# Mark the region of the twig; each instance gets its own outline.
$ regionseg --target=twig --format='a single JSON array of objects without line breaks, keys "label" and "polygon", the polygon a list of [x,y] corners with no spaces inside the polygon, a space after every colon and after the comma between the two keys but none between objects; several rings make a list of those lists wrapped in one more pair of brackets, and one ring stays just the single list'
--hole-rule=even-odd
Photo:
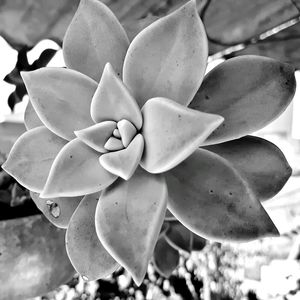
[{"label": "twig", "polygon": [[247,46],[258,43],[265,40],[290,27],[300,22],[300,14],[293,18],[292,18],[285,22],[275,27],[245,41],[234,45],[215,53],[215,54],[211,55],[208,60],[209,62],[214,60],[219,59],[232,54],[238,51],[240,51],[246,48]]}]

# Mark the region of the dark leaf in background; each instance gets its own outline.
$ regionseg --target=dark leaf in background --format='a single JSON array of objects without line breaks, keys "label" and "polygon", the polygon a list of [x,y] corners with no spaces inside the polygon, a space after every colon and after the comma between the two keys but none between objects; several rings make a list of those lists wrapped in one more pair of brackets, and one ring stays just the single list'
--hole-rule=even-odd
[{"label": "dark leaf in background", "polygon": [[11,199],[10,206],[13,207],[21,205],[25,203],[25,201],[29,201],[30,200],[30,196],[28,190],[27,190],[22,187],[17,183],[14,183],[12,187],[11,194]]},{"label": "dark leaf in background", "polygon": [[153,261],[155,268],[159,274],[167,278],[169,277],[179,264],[179,254],[178,250],[177,250],[171,246],[169,244],[164,237],[165,236],[163,236],[159,238],[155,247],[153,257]]},{"label": "dark leaf in background", "polygon": [[32,71],[46,66],[54,56],[57,51],[53,49],[45,49],[40,55],[38,59],[34,61],[31,65],[28,62],[27,54],[32,48],[25,46],[18,52],[17,62],[15,67],[3,80],[8,83],[16,86],[15,91],[11,93],[8,99],[8,104],[11,110],[13,111],[16,104],[22,101],[23,97],[28,93],[22,79],[20,72],[25,71]]},{"label": "dark leaf in background", "polygon": [[21,84],[23,83],[22,79],[20,75],[20,71],[23,70],[27,70],[29,67],[29,65],[27,57],[27,52],[31,50],[32,48],[33,47],[30,48],[26,46],[24,46],[24,47],[20,49],[18,53],[16,65],[14,69],[7,75],[5,77],[3,80],[8,83],[11,84],[18,85],[16,84]]},{"label": "dark leaf in background", "polygon": [[45,49],[40,55],[38,59],[34,61],[30,67],[30,71],[35,70],[42,67],[45,67],[50,61],[54,56],[56,54],[57,50],[53,49]]},{"label": "dark leaf in background", "polygon": [[11,93],[8,98],[7,103],[8,101],[8,105],[10,108],[12,112],[14,110],[14,106],[18,103],[22,101],[20,99],[17,95],[15,91]]},{"label": "dark leaf in background", "polygon": [[3,190],[8,188],[14,181],[14,179],[4,171],[2,170],[0,173],[0,187],[1,191],[3,188]]},{"label": "dark leaf in background", "polygon": [[11,201],[11,195],[9,191],[5,190],[0,190],[0,203],[4,203],[5,204],[10,205]]},{"label": "dark leaf in background", "polygon": [[174,248],[178,250],[182,250],[187,252],[196,251],[200,251],[205,247],[206,243],[206,239],[203,238],[193,233],[179,222],[175,222],[170,222],[168,227],[165,233],[165,237],[168,243]]},{"label": "dark leaf in background", "polygon": [[24,84],[18,84],[16,87],[15,93],[18,98],[21,101],[24,95],[28,93],[27,92],[26,88]]}]

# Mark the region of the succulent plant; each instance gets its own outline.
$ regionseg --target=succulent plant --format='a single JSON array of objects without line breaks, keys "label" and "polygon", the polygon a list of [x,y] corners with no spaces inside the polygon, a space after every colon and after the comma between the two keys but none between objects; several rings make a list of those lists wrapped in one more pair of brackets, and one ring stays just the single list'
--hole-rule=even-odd
[{"label": "succulent plant", "polygon": [[[283,112],[292,99],[295,91],[294,68],[288,65],[265,57],[244,56],[227,60],[205,76],[208,53],[208,46],[204,27],[197,12],[195,0],[190,1],[169,15],[153,23],[138,34],[130,43],[123,28],[108,7],[96,0],[82,0],[63,40],[63,53],[67,68],[44,68],[22,74],[30,99],[25,115],[26,132],[15,143],[3,168],[25,187],[29,189],[36,204],[49,220],[59,227],[66,228],[66,246],[69,257],[76,270],[87,280],[102,278],[113,272],[121,265],[128,270],[137,284],[141,284],[158,239],[156,261],[162,261],[161,257],[172,241],[173,234],[159,236],[165,216],[169,212],[185,226],[186,231],[214,241],[246,241],[279,233],[261,204],[263,200],[273,197],[283,186],[291,174],[291,169],[281,151],[268,141],[248,134],[263,127]],[[177,254],[173,253],[172,264],[176,264]],[[184,236],[180,228],[178,234]]]}]

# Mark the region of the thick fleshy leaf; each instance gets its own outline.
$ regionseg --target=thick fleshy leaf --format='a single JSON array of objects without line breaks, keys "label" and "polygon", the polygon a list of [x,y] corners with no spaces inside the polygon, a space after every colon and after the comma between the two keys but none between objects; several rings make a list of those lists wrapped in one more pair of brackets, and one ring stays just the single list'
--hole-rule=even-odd
[{"label": "thick fleshy leaf", "polygon": [[124,147],[127,147],[135,136],[136,136],[137,132],[137,130],[133,124],[127,120],[123,119],[124,120],[119,121],[117,125],[120,135]]},{"label": "thick fleshy leaf", "polygon": [[112,136],[113,137],[110,137],[107,141],[104,146],[105,149],[109,151],[115,151],[124,149],[124,146],[121,140]]},{"label": "thick fleshy leaf", "polygon": [[164,172],[174,167],[186,158],[196,150],[211,133],[215,129],[222,123],[223,118],[217,115],[208,114],[187,108],[171,100],[164,98],[154,98],[147,101],[142,110],[144,124],[143,122],[142,133],[145,143],[145,150],[141,162],[141,166],[149,172],[154,173],[159,173]]},{"label": "thick fleshy leaf", "polygon": [[29,130],[34,128],[39,127],[44,125],[36,113],[30,101],[29,100],[25,110],[24,117],[24,123],[27,130]]},{"label": "thick fleshy leaf", "polygon": [[79,131],[75,131],[75,135],[82,141],[86,144],[94,149],[99,152],[100,152],[104,153],[108,151],[104,148],[104,146],[108,140],[112,135],[115,128],[116,130],[117,126],[117,123],[113,121],[103,121],[105,122],[98,123],[87,128],[83,129]]},{"label": "thick fleshy leaf", "polygon": [[199,17],[196,7],[196,1],[192,0],[171,14],[153,23],[136,36],[129,48],[125,58],[123,73],[124,82],[133,93],[133,95],[141,107],[149,99],[155,97],[164,97],[172,99],[186,106],[192,100],[200,85],[205,72],[208,53],[207,39],[203,25]]},{"label": "thick fleshy leaf", "polygon": [[66,245],[67,253],[73,266],[80,275],[86,280],[95,280],[106,277],[115,271],[119,265],[117,263],[105,249],[98,238],[95,228],[95,212],[99,197],[99,193],[88,195],[83,198],[83,199],[73,215],[66,233]]},{"label": "thick fleshy leaf", "polygon": [[32,191],[39,193],[43,190],[45,184],[52,164],[56,156],[62,148],[67,142],[66,140],[62,139],[50,131],[46,127],[42,126],[30,130],[21,135],[12,148],[10,152],[7,160],[2,167],[5,171],[15,178],[21,185]]},{"label": "thick fleshy leaf", "polygon": [[117,74],[116,74],[111,65],[112,64],[107,63],[105,67],[99,84],[91,103],[91,115],[94,121],[98,123],[103,121],[112,120],[117,122],[123,119],[125,119],[135,125],[136,129],[140,129],[142,125],[142,117],[139,106]]},{"label": "thick fleshy leaf", "polygon": [[168,243],[174,248],[178,250],[182,250],[187,252],[191,252],[192,248],[192,242],[191,238],[192,232],[182,225],[181,223],[177,222],[170,222],[168,229],[165,234],[165,237]]},{"label": "thick fleshy leaf", "polygon": [[99,237],[104,246],[119,264],[126,268],[131,274],[136,284],[140,285],[145,275],[149,261],[151,257],[162,226],[165,214],[167,201],[167,189],[163,175],[153,175],[146,172],[142,169],[138,168],[134,175],[127,181],[120,179],[102,192],[96,211],[96,230]]},{"label": "thick fleshy leaf", "polygon": [[99,159],[101,165],[108,171],[126,180],[127,180],[132,176],[139,164],[143,152],[144,146],[144,141],[142,135],[138,133],[132,141],[127,148],[119,151],[110,152],[102,155]]},{"label": "thick fleshy leaf", "polygon": [[30,192],[31,197],[37,206],[51,223],[60,228],[67,228],[70,220],[75,210],[78,206],[83,197],[66,197],[46,199],[44,198],[40,198],[38,193]]},{"label": "thick fleshy leaf", "polygon": [[194,250],[198,250],[197,251],[201,250],[205,247],[206,243],[205,239],[195,234],[189,230],[179,222],[170,222],[169,225],[168,229],[165,234],[165,237],[167,241],[170,245],[176,249],[185,251],[190,252]]},{"label": "thick fleshy leaf", "polygon": [[169,194],[168,208],[184,226],[202,237],[218,241],[246,241],[262,237],[278,235],[277,229],[249,187],[237,171],[230,163],[218,155],[203,149],[198,149],[187,159],[178,166],[167,173],[166,176]]},{"label": "thick fleshy leaf", "polygon": [[122,26],[109,8],[100,1],[92,0],[82,0],[74,17],[66,32],[63,43],[63,53],[65,62],[68,67],[76,70],[92,78],[97,81],[99,81],[105,65],[108,61],[112,64],[118,74],[121,74],[125,55],[129,45],[129,40]]},{"label": "thick fleshy leaf", "polygon": [[113,132],[113,136],[120,139],[121,137],[121,135],[118,129],[116,128]]},{"label": "thick fleshy leaf", "polygon": [[199,90],[190,105],[191,108],[204,112],[218,114],[225,118],[224,123],[207,139],[206,144],[210,144],[219,143],[238,138],[255,131],[263,127],[273,120],[284,111],[292,99],[295,92],[296,85],[293,67],[269,58],[249,55],[230,59],[221,64],[210,72],[205,78]]},{"label": "thick fleshy leaf", "polygon": [[292,171],[284,155],[279,148],[270,142],[261,138],[253,136],[246,136],[246,137],[228,142],[215,145],[208,146],[204,148],[217,154],[228,160],[239,172],[244,178],[250,186],[252,191],[254,192],[259,200],[265,200],[271,198],[277,194],[282,188],[291,175]]},{"label": "thick fleshy leaf", "polygon": [[97,83],[88,77],[73,70],[61,68],[43,68],[35,71],[22,73],[22,77],[26,86],[32,104],[41,121],[53,132],[63,138],[70,140],[75,137],[74,131],[88,127],[94,123],[90,115],[90,109],[91,101],[97,87]]},{"label": "thick fleshy leaf", "polygon": [[178,250],[177,250],[170,246],[163,236],[158,240],[154,250],[153,258],[153,262],[156,270],[163,276],[167,278],[169,277],[179,264],[179,260],[180,256]]},{"label": "thick fleshy leaf", "polygon": [[66,144],[58,154],[53,163],[44,189],[40,196],[43,198],[66,197],[71,197],[89,194],[92,193],[97,192],[105,188],[115,181],[117,177],[107,171],[100,165],[99,160],[100,154],[82,142],[77,138]]}]

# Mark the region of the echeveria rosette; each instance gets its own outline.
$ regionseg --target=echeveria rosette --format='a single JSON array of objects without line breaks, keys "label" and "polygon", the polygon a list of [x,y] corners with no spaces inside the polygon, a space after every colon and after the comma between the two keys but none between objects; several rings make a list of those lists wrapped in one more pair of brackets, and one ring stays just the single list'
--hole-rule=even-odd
[{"label": "echeveria rosette", "polygon": [[[210,72],[204,79],[208,50],[205,32],[193,0],[169,15],[153,23],[136,36],[130,44],[123,28],[110,10],[103,4],[95,0],[82,0],[64,38],[63,51],[67,68],[45,68],[22,75],[31,99],[25,114],[26,132],[16,142],[3,168],[31,191],[32,197],[45,216],[55,225],[66,229],[66,244],[68,255],[75,268],[84,278],[91,280],[107,276],[121,265],[129,271],[137,284],[141,283],[155,247],[154,263],[167,275],[179,261],[173,242],[179,237],[182,249],[191,238],[184,238],[187,228],[197,235],[219,241],[245,241],[279,233],[259,201],[273,197],[283,186],[291,174],[291,170],[284,156],[277,147],[263,139],[246,135],[264,126],[274,119],[287,107],[295,92],[294,70],[290,66],[268,58],[253,56],[245,56],[228,60]],[[161,231],[167,207],[183,225],[173,223],[172,231]],[[161,258],[164,252],[170,253],[170,266]],[[199,236],[198,244],[203,248],[203,241]]]}]

